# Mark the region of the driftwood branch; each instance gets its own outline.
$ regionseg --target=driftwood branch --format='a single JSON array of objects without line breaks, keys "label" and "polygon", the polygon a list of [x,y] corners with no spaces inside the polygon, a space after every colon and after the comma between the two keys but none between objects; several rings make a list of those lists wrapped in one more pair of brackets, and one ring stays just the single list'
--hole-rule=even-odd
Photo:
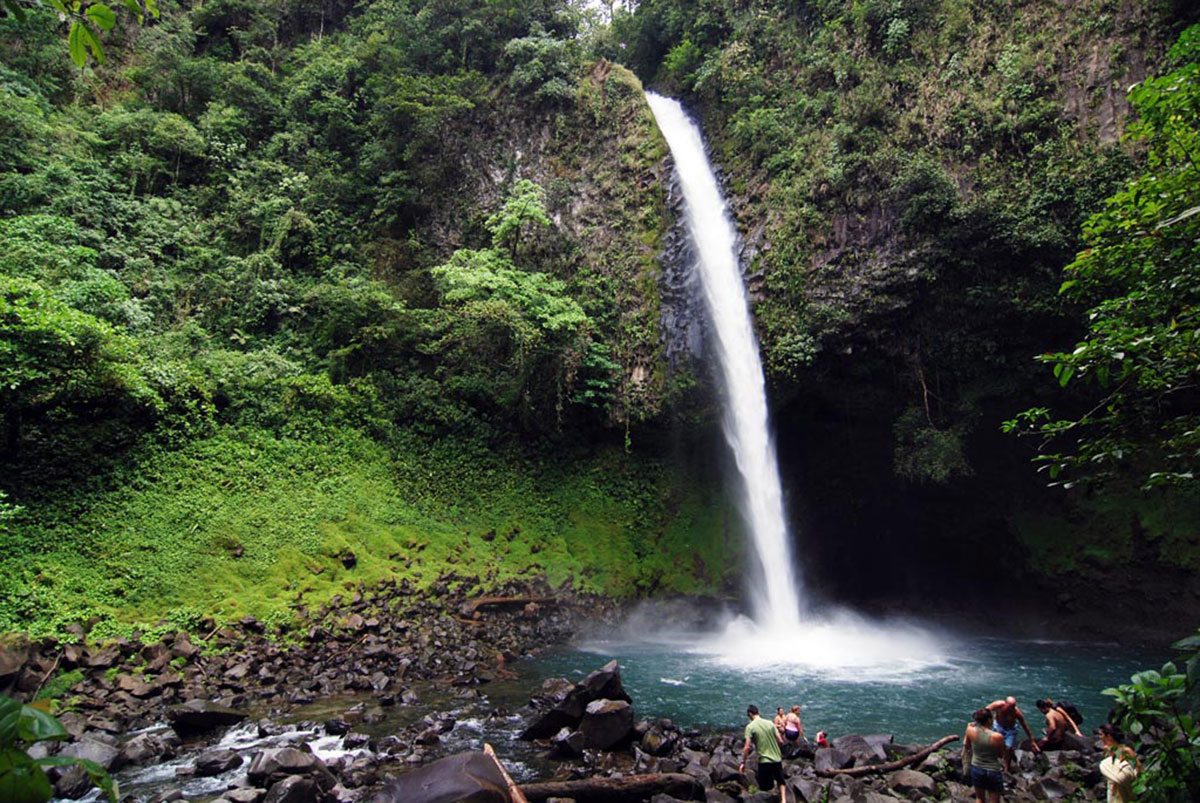
[{"label": "driftwood branch", "polygon": [[557,600],[552,597],[542,597],[523,596],[519,597],[480,597],[465,603],[463,607],[463,612],[468,615],[474,615],[478,609],[485,607],[522,607],[528,603],[547,604],[557,604]]},{"label": "driftwood branch", "polygon": [[818,774],[824,777],[845,776],[860,776],[870,774],[891,772],[922,761],[931,754],[949,743],[959,739],[958,735],[950,735],[907,757],[883,764],[869,765],[844,769],[836,769],[819,771]]},{"label": "driftwood branch", "polygon": [[497,757],[494,750],[490,744],[485,743],[483,747],[483,752],[493,760],[506,783],[511,803],[530,803],[522,792],[520,788],[513,780]]},{"label": "driftwood branch", "polygon": [[539,803],[553,797],[574,799],[578,803],[623,803],[627,801],[648,799],[657,794],[665,794],[683,800],[703,801],[705,797],[704,787],[694,778],[683,773],[659,773],[655,774],[616,777],[598,777],[567,781],[556,781],[525,784],[519,787],[530,803]]}]

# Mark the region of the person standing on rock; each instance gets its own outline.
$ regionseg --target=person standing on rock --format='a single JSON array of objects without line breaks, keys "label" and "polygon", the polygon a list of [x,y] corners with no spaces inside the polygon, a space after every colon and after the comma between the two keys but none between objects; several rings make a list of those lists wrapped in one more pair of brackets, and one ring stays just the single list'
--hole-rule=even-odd
[{"label": "person standing on rock", "polygon": [[773,787],[778,786],[780,803],[786,803],[785,783],[782,770],[782,757],[781,746],[784,740],[774,723],[760,717],[758,706],[749,704],[746,713],[750,720],[744,730],[745,740],[739,772],[744,773],[747,759],[753,747],[758,752],[758,764],[756,777],[759,788],[769,792]]},{"label": "person standing on rock", "polygon": [[777,712],[774,718],[774,724],[777,730],[781,732],[784,730],[786,721],[785,709],[782,707],[777,707]]},{"label": "person standing on rock", "polygon": [[969,779],[979,803],[999,803],[1003,789],[1002,761],[1011,753],[1006,747],[1005,737],[993,729],[993,712],[986,707],[974,711],[972,723],[968,724],[964,738],[963,752],[964,764],[969,757]]},{"label": "person standing on rock", "polygon": [[798,742],[800,738],[804,736],[804,731],[801,719],[799,705],[792,705],[790,710],[785,716],[782,730],[785,738],[788,742],[794,743]]},{"label": "person standing on rock", "polygon": [[1141,770],[1140,756],[1130,747],[1122,744],[1123,734],[1120,728],[1110,723],[1103,723],[1098,728],[1106,757],[1100,763],[1100,772],[1107,782],[1107,803],[1128,803],[1133,800],[1132,784]]},{"label": "person standing on rock", "polygon": [[1002,700],[996,700],[985,707],[994,715],[994,730],[1003,737],[1007,749],[1005,755],[1005,770],[1012,773],[1012,759],[1017,743],[1017,732],[1016,728],[1018,721],[1029,738],[1033,752],[1040,752],[1040,748],[1022,712],[1017,704],[1016,698],[1011,695]]}]

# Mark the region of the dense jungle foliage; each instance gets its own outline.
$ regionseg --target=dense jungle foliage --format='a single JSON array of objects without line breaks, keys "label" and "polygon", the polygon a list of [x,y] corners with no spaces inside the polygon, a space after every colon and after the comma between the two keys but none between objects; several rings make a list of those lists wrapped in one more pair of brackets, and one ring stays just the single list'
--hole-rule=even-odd
[{"label": "dense jungle foliage", "polygon": [[[1195,48],[1165,53],[1194,13],[1173,2],[983,3],[967,0],[645,1],[592,10],[561,0],[202,2],[44,4],[0,3],[0,572],[0,628],[50,633],[86,621],[98,636],[162,619],[181,625],[208,613],[286,618],[289,604],[397,573],[477,591],[530,577],[608,593],[721,592],[737,571],[736,518],[723,498],[705,434],[711,423],[705,371],[674,346],[660,259],[672,225],[664,146],[641,97],[641,81],[685,98],[703,118],[746,239],[747,270],[773,395],[782,409],[804,394],[854,396],[858,382],[891,388],[882,408],[894,481],[951,489],[980,471],[978,443],[1022,408],[1055,410],[1051,426],[1084,419],[1097,399],[1078,381],[1099,371],[1074,365],[1063,392],[1034,354],[1098,365],[1125,347],[1112,340],[1073,356],[1085,307],[1144,291],[1136,278],[1087,269],[1062,296],[1063,267],[1138,217],[1088,217],[1165,175],[1161,166],[1187,160],[1161,142],[1195,127],[1195,97],[1157,117],[1149,104],[1131,113],[1125,89],[1150,75],[1195,74]],[[1160,453],[1196,448],[1188,394],[1164,393],[1154,368],[1142,395],[1113,416],[1151,422],[1126,434],[1152,446],[1130,474],[1122,451],[1108,493],[1079,503],[1121,509]],[[1185,461],[1171,460],[1175,496],[1136,502],[1132,523],[1173,566],[1200,567],[1200,533],[1186,523],[1200,504]],[[1137,546],[1043,517],[1013,536],[1043,570],[1070,571],[1081,554],[1122,560]],[[1194,218],[1174,203],[1143,210],[1181,239],[1144,254],[1147,264],[1178,258],[1195,284]],[[1195,302],[1181,295],[1145,324],[1185,335]],[[1195,349],[1177,338],[1167,351],[1177,385],[1195,381]],[[1181,204],[1195,186],[1194,163],[1174,189]],[[1128,120],[1146,144],[1119,140]]]}]

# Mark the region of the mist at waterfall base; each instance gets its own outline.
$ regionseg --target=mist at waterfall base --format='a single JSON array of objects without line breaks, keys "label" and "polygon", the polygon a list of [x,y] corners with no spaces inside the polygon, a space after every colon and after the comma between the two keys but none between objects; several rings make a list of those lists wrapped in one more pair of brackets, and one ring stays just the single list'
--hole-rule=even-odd
[{"label": "mist at waterfall base", "polygon": [[741,272],[738,237],[698,128],[677,101],[647,92],[647,100],[674,159],[676,177],[683,196],[684,221],[695,258],[693,270],[709,316],[713,365],[722,397],[722,428],[736,467],[737,495],[756,558],[746,590],[754,617],[732,617],[720,632],[698,638],[693,646],[699,652],[733,661],[766,649],[770,662],[814,668],[851,667],[911,668],[943,660],[943,646],[931,634],[911,625],[873,623],[843,610],[819,618],[804,610],[801,584],[794,573],[774,443],[771,434],[764,376]]}]

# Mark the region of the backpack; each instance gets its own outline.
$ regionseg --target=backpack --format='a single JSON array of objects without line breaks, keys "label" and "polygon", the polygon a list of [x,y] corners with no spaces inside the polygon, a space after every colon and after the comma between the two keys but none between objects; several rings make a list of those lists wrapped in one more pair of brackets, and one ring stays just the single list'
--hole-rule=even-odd
[{"label": "backpack", "polygon": [[1083,716],[1074,704],[1065,700],[1060,700],[1055,703],[1055,707],[1063,709],[1078,727],[1083,721]]}]

